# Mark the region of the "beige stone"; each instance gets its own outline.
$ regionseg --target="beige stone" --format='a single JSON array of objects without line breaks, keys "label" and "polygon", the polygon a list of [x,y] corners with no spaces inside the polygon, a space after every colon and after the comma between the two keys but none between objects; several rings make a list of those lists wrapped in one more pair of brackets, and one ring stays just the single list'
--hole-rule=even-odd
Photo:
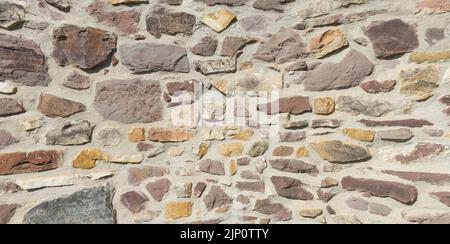
[{"label": "beige stone", "polygon": [[237,134],[233,136],[232,135],[232,139],[239,140],[247,140],[251,138],[254,134],[254,131],[251,129],[246,129],[241,131]]},{"label": "beige stone", "polygon": [[311,51],[316,58],[322,58],[338,50],[348,46],[349,44],[345,34],[344,34],[342,30],[338,29],[331,29],[326,31],[320,35],[310,40],[309,45]]},{"label": "beige stone", "polygon": [[152,141],[165,142],[181,142],[188,141],[194,138],[195,134],[195,131],[191,130],[187,130],[172,128],[150,128],[148,132],[148,139]]},{"label": "beige stone", "polygon": [[450,51],[433,51],[429,52],[415,52],[409,55],[409,62],[413,62],[419,64],[426,62],[431,62],[429,63],[444,61],[448,61],[450,58]]},{"label": "beige stone", "polygon": [[229,167],[230,175],[233,176],[237,173],[236,162],[235,160],[231,160],[230,163]]},{"label": "beige stone", "polygon": [[299,147],[296,152],[296,157],[299,158],[309,157],[309,150],[307,148],[302,146],[303,147]]},{"label": "beige stone", "polygon": [[372,142],[374,140],[375,136],[375,132],[371,130],[367,130],[354,128],[346,128],[342,130],[344,131],[343,132],[349,137],[356,140],[368,142]]},{"label": "beige stone", "polygon": [[428,67],[423,67],[412,69],[407,70],[403,70],[400,74],[400,93],[407,96],[415,96],[417,100],[422,100],[434,91],[439,86],[441,79],[441,73],[440,69],[435,66],[426,66]]},{"label": "beige stone", "polygon": [[212,29],[217,32],[221,32],[229,26],[232,21],[236,18],[236,15],[232,12],[226,8],[221,8],[216,11],[211,13],[209,13],[202,18],[202,22],[208,26]]},{"label": "beige stone", "polygon": [[192,212],[193,202],[189,201],[181,201],[179,202],[170,202],[166,203],[165,210],[165,215],[166,219],[178,219],[184,217],[188,217],[192,215]]},{"label": "beige stone", "polygon": [[220,144],[218,148],[221,155],[229,157],[237,156],[241,155],[244,149],[244,146],[240,143],[231,142],[227,142],[227,143]]},{"label": "beige stone", "polygon": [[300,214],[302,217],[309,218],[315,218],[321,215],[324,212],[320,209],[305,208],[300,210]]},{"label": "beige stone", "polygon": [[226,80],[221,79],[219,80],[215,80],[211,81],[212,86],[222,93],[225,94],[227,94],[228,90],[228,81]]},{"label": "beige stone", "polygon": [[10,85],[4,82],[0,82],[0,93],[3,94],[8,94],[6,95],[15,94],[17,91],[17,87]]},{"label": "beige stone", "polygon": [[145,130],[144,128],[140,128],[134,127],[129,129],[128,138],[130,142],[138,142],[145,141]]},{"label": "beige stone", "polygon": [[144,158],[143,154],[139,153],[132,154],[126,153],[113,153],[115,154],[111,154],[109,161],[110,163],[125,164],[140,164],[144,159]]},{"label": "beige stone", "polygon": [[313,104],[313,109],[314,113],[321,115],[327,115],[332,114],[335,110],[335,103],[332,97],[318,97],[320,98],[315,98]]}]

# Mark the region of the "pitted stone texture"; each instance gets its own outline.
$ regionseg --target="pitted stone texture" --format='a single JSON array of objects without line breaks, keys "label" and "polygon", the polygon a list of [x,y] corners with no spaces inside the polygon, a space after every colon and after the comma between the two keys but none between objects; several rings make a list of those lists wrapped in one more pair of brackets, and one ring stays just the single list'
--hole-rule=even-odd
[{"label": "pitted stone texture", "polygon": [[46,137],[46,145],[61,145],[65,146],[70,145],[80,145],[88,143],[91,141],[91,138],[94,127],[89,121],[80,121],[76,122],[70,121],[66,121],[61,129],[53,129],[47,132]]},{"label": "pitted stone texture", "polygon": [[157,38],[160,38],[162,34],[174,35],[179,34],[184,34],[189,36],[193,34],[193,28],[196,22],[196,16],[183,12],[173,12],[169,11],[164,8],[157,8],[148,14],[146,18],[147,31],[151,34]]},{"label": "pitted stone texture", "polygon": [[313,200],[314,197],[315,196],[303,187],[306,185],[299,180],[293,178],[277,176],[273,176],[272,175],[271,180],[277,193],[281,196],[288,199],[303,200]]},{"label": "pitted stone texture", "polygon": [[45,115],[51,118],[56,118],[58,117],[65,118],[77,113],[83,112],[86,110],[86,106],[84,104],[67,99],[53,95],[41,93],[39,101],[38,110]]},{"label": "pitted stone texture", "polygon": [[311,147],[325,160],[335,163],[348,163],[360,161],[370,159],[371,155],[367,148],[361,146],[338,141],[330,140],[332,141],[324,141],[311,143]]},{"label": "pitted stone texture", "polygon": [[162,120],[162,112],[161,89],[159,83],[156,81],[147,81],[139,79],[135,79],[133,80],[114,80],[97,83],[95,100],[94,101],[94,108],[106,119],[120,122],[128,124],[135,123],[148,123]]},{"label": "pitted stone texture", "polygon": [[24,7],[20,5],[6,2],[2,2],[1,4],[0,2],[0,27],[6,29],[12,29],[16,27],[25,21],[25,17],[26,11]]},{"label": "pitted stone texture", "polygon": [[6,153],[0,154],[0,175],[19,174],[38,172],[46,171],[56,169],[61,165],[64,158],[64,153],[61,151],[52,150],[54,151],[46,151],[42,150],[28,153],[24,152]]}]

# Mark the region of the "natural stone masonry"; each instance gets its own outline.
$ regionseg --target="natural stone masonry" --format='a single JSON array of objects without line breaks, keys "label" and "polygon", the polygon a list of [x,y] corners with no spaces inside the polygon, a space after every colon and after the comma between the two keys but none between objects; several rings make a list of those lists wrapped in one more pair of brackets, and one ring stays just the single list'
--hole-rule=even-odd
[{"label": "natural stone masonry", "polygon": [[143,0],[0,0],[0,224],[40,223],[177,224],[328,224],[427,224],[450,223],[450,171],[448,165],[450,158],[450,91],[449,0],[404,0],[400,1],[350,0],[159,0],[155,1]]}]

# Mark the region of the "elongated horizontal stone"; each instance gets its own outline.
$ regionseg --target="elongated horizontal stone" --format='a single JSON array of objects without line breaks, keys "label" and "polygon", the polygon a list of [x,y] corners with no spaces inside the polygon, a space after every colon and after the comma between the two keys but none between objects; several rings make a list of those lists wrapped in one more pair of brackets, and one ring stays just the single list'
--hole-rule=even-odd
[{"label": "elongated horizontal stone", "polygon": [[240,181],[238,182],[236,182],[236,188],[241,191],[245,191],[258,192],[264,193],[265,189],[265,185],[263,181],[244,182]]},{"label": "elongated horizontal stone", "polygon": [[299,180],[293,178],[277,176],[272,176],[271,179],[277,193],[284,198],[300,200],[313,200],[314,196],[312,193],[305,189],[304,188],[305,185]]},{"label": "elongated horizontal stone", "polygon": [[222,163],[222,162],[209,159],[207,159],[200,161],[198,164],[199,170],[205,172],[215,175],[225,175],[225,171],[224,166]]},{"label": "elongated horizontal stone", "polygon": [[392,127],[397,126],[415,128],[419,128],[425,126],[430,126],[434,125],[433,123],[427,120],[417,119],[394,120],[388,120],[380,121],[368,120],[365,119],[357,121],[369,127],[381,127],[385,126]]},{"label": "elongated horizontal stone", "polygon": [[52,170],[57,168],[61,165],[64,158],[64,151],[42,151],[26,152],[22,152],[6,153],[0,154],[0,175],[20,174],[29,173],[39,172]]},{"label": "elongated horizontal stone", "polygon": [[299,115],[307,112],[311,112],[312,108],[309,101],[309,97],[297,96],[298,97],[281,98],[278,100],[270,103],[258,105],[258,110],[265,112],[270,115],[282,113],[289,113],[295,115]]},{"label": "elongated horizontal stone", "polygon": [[195,134],[195,132],[190,130],[174,129],[166,128],[152,128],[148,130],[148,139],[152,141],[167,142],[181,142],[188,141],[194,138]]},{"label": "elongated horizontal stone", "polygon": [[222,58],[222,59],[200,60],[195,62],[195,68],[196,70],[204,75],[209,75],[221,73],[232,73],[236,72],[236,62],[235,58]]},{"label": "elongated horizontal stone", "polygon": [[288,208],[282,204],[273,202],[269,199],[266,199],[262,200],[257,200],[254,207],[256,212],[263,214],[272,216],[276,219],[282,221],[287,221],[291,219],[292,219],[292,211]]},{"label": "elongated horizontal stone", "polygon": [[396,160],[402,163],[410,163],[417,160],[424,159],[428,157],[435,156],[440,154],[446,150],[445,146],[441,144],[431,143],[418,143],[420,144],[416,145],[412,151],[408,153],[404,154],[400,154],[395,157]]},{"label": "elongated horizontal stone", "polygon": [[273,168],[274,168],[281,171],[295,173],[304,173],[313,174],[318,173],[318,171],[315,165],[303,162],[303,161],[292,159],[276,159],[274,160],[270,160],[269,162]]},{"label": "elongated horizontal stone", "polygon": [[310,144],[313,149],[325,160],[335,163],[346,163],[355,162],[363,160],[370,159],[371,155],[367,148],[360,146],[339,141],[333,140],[329,140],[331,141],[326,141],[314,142]]},{"label": "elongated horizontal stone", "polygon": [[426,62],[430,62],[431,63],[436,62],[445,61],[450,59],[450,51],[436,51],[432,52],[415,52],[409,55],[409,62],[413,62],[419,64]]},{"label": "elongated horizontal stone", "polygon": [[351,191],[355,191],[362,192],[369,194],[373,196],[384,198],[388,197],[408,205],[412,205],[416,202],[418,194],[417,188],[415,186],[403,184],[397,182],[385,181],[370,179],[359,178],[355,178],[348,176],[342,179],[341,183],[344,189]]},{"label": "elongated horizontal stone", "polygon": [[0,116],[7,116],[19,114],[25,112],[25,111],[24,107],[20,104],[15,99],[11,98],[0,98]]},{"label": "elongated horizontal stone", "polygon": [[378,131],[377,134],[377,136],[383,140],[390,141],[402,142],[410,140],[414,135],[410,129],[408,129],[402,128],[404,129],[388,130]]},{"label": "elongated horizontal stone", "polygon": [[430,193],[431,196],[436,198],[442,203],[449,207],[450,207],[450,192],[434,192]]},{"label": "elongated horizontal stone", "polygon": [[177,34],[192,35],[194,31],[194,26],[196,22],[196,16],[183,12],[173,12],[169,11],[164,8],[157,8],[148,14],[146,18],[147,31],[151,34],[157,38],[160,38],[162,34],[175,35]]},{"label": "elongated horizontal stone", "polygon": [[393,175],[405,180],[416,182],[425,182],[434,185],[443,185],[450,184],[450,174],[437,173],[421,172],[402,171],[388,170],[383,170],[382,173]]},{"label": "elongated horizontal stone", "polygon": [[53,129],[47,132],[46,137],[46,145],[81,145],[90,142],[92,134],[94,127],[95,126],[88,121],[76,121],[78,122],[70,121],[66,121],[62,127],[57,129]]}]

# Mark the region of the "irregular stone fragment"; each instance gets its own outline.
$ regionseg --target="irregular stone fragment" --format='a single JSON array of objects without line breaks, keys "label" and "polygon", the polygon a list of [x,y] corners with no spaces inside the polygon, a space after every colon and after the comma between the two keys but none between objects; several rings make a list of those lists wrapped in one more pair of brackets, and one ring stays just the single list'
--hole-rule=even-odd
[{"label": "irregular stone fragment", "polygon": [[158,1],[161,3],[165,3],[169,5],[175,5],[173,6],[180,5],[181,5],[183,1],[184,0],[162,0]]},{"label": "irregular stone fragment", "polygon": [[362,223],[359,219],[354,216],[350,215],[336,215],[332,217],[330,222],[328,223],[331,224],[362,224]]},{"label": "irregular stone fragment", "polygon": [[151,34],[157,38],[160,38],[162,34],[174,35],[179,34],[183,34],[189,36],[193,34],[193,28],[196,22],[196,16],[183,12],[173,12],[169,11],[164,8],[157,8],[149,13],[146,18],[147,31]]},{"label": "irregular stone fragment", "polygon": [[318,199],[325,203],[327,203],[337,194],[333,191],[326,191],[322,189],[319,189],[317,192]]},{"label": "irregular stone fragment", "polygon": [[288,4],[287,3],[293,2],[296,0],[258,0],[254,2],[252,6],[257,9],[268,11],[272,10],[280,12],[284,12],[284,5]]},{"label": "irregular stone fragment", "polygon": [[200,198],[203,194],[203,193],[205,190],[207,186],[207,184],[203,182],[198,182],[195,186],[194,188],[193,195],[198,198]]},{"label": "irregular stone fragment", "polygon": [[315,218],[319,216],[323,213],[323,211],[322,209],[318,209],[304,208],[305,209],[301,209],[299,213],[300,215],[301,216],[307,218]]},{"label": "irregular stone fragment", "polygon": [[86,149],[81,151],[76,155],[72,161],[72,168],[90,169],[94,168],[96,165],[97,160],[100,160],[105,159],[105,156],[100,150],[96,149]]},{"label": "irregular stone fragment", "polygon": [[447,149],[444,145],[440,144],[432,143],[418,143],[420,144],[416,145],[412,151],[406,154],[400,154],[395,157],[396,160],[401,163],[407,164],[418,160],[423,159],[441,154],[443,152]]},{"label": "irregular stone fragment", "polygon": [[287,122],[283,124],[283,128],[285,129],[294,130],[298,129],[302,129],[306,127],[308,127],[308,121],[304,120],[295,120],[291,118],[289,118]]},{"label": "irregular stone fragment", "polygon": [[382,173],[393,175],[405,180],[416,182],[425,182],[434,185],[442,185],[449,184],[450,182],[450,174],[435,173],[421,172],[398,171],[391,170],[383,170]]},{"label": "irregular stone fragment", "polygon": [[146,187],[147,190],[151,195],[154,199],[155,201],[160,202],[161,202],[164,197],[169,191],[171,186],[171,182],[167,179],[162,179],[152,182],[148,183]]},{"label": "irregular stone fragment", "polygon": [[382,140],[399,142],[403,142],[408,141],[414,136],[411,130],[409,129],[404,128],[402,129],[389,130],[379,131],[377,133],[377,137],[381,138]]},{"label": "irregular stone fragment", "polygon": [[85,120],[83,121],[66,121],[63,126],[59,129],[53,129],[47,132],[46,137],[46,145],[61,145],[65,146],[74,145],[80,145],[85,144],[90,142],[94,126],[91,122]]},{"label": "irregular stone fragment", "polygon": [[419,64],[427,62],[430,63],[445,61],[449,60],[450,58],[450,51],[431,51],[427,52],[415,52],[409,55],[409,62],[413,62]]},{"label": "irregular stone fragment", "polygon": [[195,70],[203,74],[204,75],[209,75],[221,73],[232,73],[236,72],[236,62],[235,58],[227,58],[223,59],[222,57],[222,59],[200,60],[196,61],[195,64]]},{"label": "irregular stone fragment", "polygon": [[434,192],[430,193],[431,196],[436,198],[442,203],[449,207],[450,207],[450,192]]},{"label": "irregular stone fragment", "polygon": [[367,2],[367,0],[338,0],[334,1],[337,2],[338,6],[341,7],[348,7],[352,5],[359,5],[363,4]]},{"label": "irregular stone fragment", "polygon": [[348,176],[342,179],[341,183],[344,189],[351,191],[356,191],[363,192],[369,194],[373,196],[384,198],[388,197],[398,201],[404,204],[410,205],[414,204],[417,199],[418,192],[416,187],[396,182],[385,181],[359,178],[355,178]]},{"label": "irregular stone fragment", "polygon": [[251,158],[249,157],[244,157],[246,158],[241,158],[237,159],[237,164],[240,166],[245,166],[250,164]]},{"label": "irregular stone fragment", "polygon": [[375,132],[371,130],[366,130],[354,128],[346,128],[342,130],[346,135],[353,139],[361,141],[371,142],[374,140],[375,136]]},{"label": "irregular stone fragment", "polygon": [[297,59],[306,56],[307,50],[306,45],[298,33],[291,29],[281,29],[279,32],[273,35],[267,40],[259,46],[254,56],[257,59],[269,62],[275,62],[280,64],[296,60]]},{"label": "irregular stone fragment", "polygon": [[129,169],[128,172],[129,173],[128,178],[128,182],[132,185],[136,186],[146,179],[152,177],[161,177],[167,174],[169,174],[169,170],[168,169],[164,167],[150,166],[146,166],[141,168],[134,167]]},{"label": "irregular stone fragment", "polygon": [[225,37],[222,44],[221,55],[221,56],[234,57],[237,52],[245,47],[245,45],[250,41],[246,38],[237,36],[229,36]]},{"label": "irregular stone fragment", "polygon": [[303,188],[304,184],[299,180],[293,178],[277,176],[272,176],[271,179],[277,193],[281,196],[285,198],[297,200],[313,200],[314,198],[313,194]]},{"label": "irregular stone fragment", "polygon": [[203,38],[198,43],[191,47],[191,49],[190,49],[192,53],[201,56],[210,56],[214,55],[218,45],[218,40],[212,37],[208,36],[207,36]]},{"label": "irregular stone fragment", "polygon": [[[256,91],[269,92],[275,89],[283,89],[284,80],[283,75],[277,71],[260,69],[249,69],[249,70],[238,72],[236,76],[232,77],[233,81],[233,89],[237,91]],[[239,113],[242,116],[247,115],[243,111]],[[243,104],[239,106],[244,106]]]},{"label": "irregular stone fragment", "polygon": [[26,152],[22,152],[6,153],[0,154],[0,175],[21,174],[39,172],[52,170],[58,168],[61,164],[63,160],[64,156],[63,151],[49,150],[50,151],[39,150],[41,151]]},{"label": "irregular stone fragment", "polygon": [[305,147],[299,147],[296,152],[296,156],[297,158],[301,158],[308,157],[309,155],[309,150]]},{"label": "irregular stone fragment", "polygon": [[272,155],[278,157],[286,157],[292,155],[293,151],[294,151],[293,147],[287,146],[278,146],[273,150]]},{"label": "irregular stone fragment", "polygon": [[14,215],[15,215],[16,209],[20,207],[20,205],[16,204],[1,204],[0,207],[0,224],[7,224]]},{"label": "irregular stone fragment", "polygon": [[15,86],[10,85],[6,83],[2,82],[1,84],[0,82],[0,92],[1,94],[5,94],[9,95],[17,93],[17,87]]},{"label": "irregular stone fragment", "polygon": [[279,203],[274,203],[269,199],[266,199],[262,200],[257,200],[254,208],[256,212],[267,215],[273,215],[275,219],[282,221],[287,221],[291,219],[292,219],[292,211],[283,205]]},{"label": "irregular stone fragment", "polygon": [[258,157],[264,155],[267,150],[268,150],[269,146],[268,142],[264,141],[259,141],[261,142],[255,142],[251,147],[247,154],[248,155],[252,157]]},{"label": "irregular stone fragment", "polygon": [[107,61],[111,54],[116,48],[117,37],[113,34],[107,32],[103,30],[90,27],[81,27],[66,24],[54,30],[53,33],[54,47],[52,55],[58,65],[63,66],[71,65],[83,69],[91,69]]},{"label": "irregular stone fragment", "polygon": [[248,0],[194,0],[197,2],[202,2],[208,5],[209,6],[221,5],[234,6],[238,6],[245,5],[246,2],[248,2]]},{"label": "irregular stone fragment", "polygon": [[345,202],[348,207],[357,210],[364,211],[368,211],[369,207],[369,202],[363,199],[357,197],[354,197],[347,199]]},{"label": "irregular stone fragment", "polygon": [[297,173],[303,173],[314,174],[318,173],[316,166],[299,160],[291,159],[274,159],[276,160],[271,160],[269,161],[272,167],[276,169],[284,172]]},{"label": "irregular stone fragment", "polygon": [[425,35],[426,36],[425,40],[429,45],[433,45],[437,43],[445,38],[445,30],[446,29],[442,28],[431,27],[426,30]]},{"label": "irregular stone fragment", "polygon": [[370,202],[369,205],[369,213],[381,216],[388,216],[392,211],[392,209],[385,205],[372,202]]},{"label": "irregular stone fragment", "polygon": [[138,32],[138,27],[140,20],[141,14],[139,11],[135,10],[116,11],[112,11],[108,10],[106,3],[97,0],[85,9],[88,13],[96,18],[98,22],[105,23],[111,26],[116,27],[119,32],[126,34],[132,34]]},{"label": "irregular stone fragment", "polygon": [[380,127],[387,126],[392,127],[397,126],[415,128],[419,128],[425,126],[430,126],[434,125],[434,124],[426,120],[415,119],[395,120],[390,120],[378,121],[368,120],[362,119],[364,120],[357,121],[369,127]]},{"label": "irregular stone fragment", "polygon": [[61,117],[64,118],[68,117],[74,114],[86,111],[86,107],[84,104],[63,98],[57,96],[44,93],[41,93],[39,100],[38,110],[45,115],[51,118]]},{"label": "irregular stone fragment", "polygon": [[0,182],[0,193],[15,193],[22,190],[20,186],[13,182],[9,181],[5,182]]},{"label": "irregular stone fragment", "polygon": [[313,110],[315,114],[324,115],[328,115],[333,113],[335,109],[335,103],[333,99],[334,98],[328,97],[317,97],[319,98],[315,98],[313,104]]},{"label": "irregular stone fragment", "polygon": [[121,195],[120,200],[121,202],[130,212],[135,213],[139,213],[144,207],[145,202],[149,200],[144,196],[135,191],[130,191]]},{"label": "irregular stone fragment", "polygon": [[82,90],[89,89],[91,86],[91,82],[89,78],[89,77],[80,74],[76,71],[73,71],[65,80],[63,84],[64,86],[77,90]]},{"label": "irregular stone fragment", "polygon": [[145,132],[145,128],[139,127],[133,127],[129,129],[128,134],[128,140],[131,142],[136,142],[145,141],[146,139]]},{"label": "irregular stone fragment", "polygon": [[10,145],[17,143],[19,141],[15,137],[11,135],[11,133],[5,130],[0,130],[0,149],[2,149]]},{"label": "irregular stone fragment", "polygon": [[417,9],[422,10],[424,10],[430,13],[433,13],[438,14],[450,12],[450,1],[448,0],[419,0],[421,1],[417,1],[416,5]]},{"label": "irregular stone fragment", "polygon": [[165,142],[181,142],[188,141],[194,138],[195,134],[195,132],[191,130],[176,129],[164,128],[150,128],[148,131],[148,139],[152,141]]},{"label": "irregular stone fragment", "polygon": [[254,131],[250,129],[246,129],[248,130],[243,130],[238,133],[237,134],[232,136],[231,139],[238,140],[247,140],[253,136],[254,135]]},{"label": "irregular stone fragment", "polygon": [[132,154],[126,153],[114,153],[110,155],[109,160],[110,163],[125,164],[140,164],[144,159],[144,158],[143,154],[139,153]]},{"label": "irregular stone fragment", "polygon": [[294,132],[279,132],[280,140],[280,142],[296,142],[304,140],[306,137],[306,132],[304,131],[296,131]]},{"label": "irregular stone fragment", "polygon": [[210,210],[228,205],[232,203],[233,199],[229,196],[218,186],[212,186],[209,192],[203,199],[205,206],[208,210]]},{"label": "irregular stone fragment", "polygon": [[309,48],[316,58],[323,58],[332,53],[343,48],[347,47],[349,44],[346,36],[341,29],[330,29],[321,34],[321,35],[310,40],[309,44]]},{"label": "irregular stone fragment", "polygon": [[266,20],[265,16],[261,15],[251,15],[253,16],[248,16],[243,18],[239,20],[239,23],[241,26],[245,31],[256,32],[263,30],[266,26]]},{"label": "irregular stone fragment", "polygon": [[134,79],[132,80],[114,80],[97,83],[95,99],[94,100],[94,108],[106,119],[120,122],[128,124],[135,123],[149,123],[158,121],[162,119],[162,113],[161,90],[158,82],[150,80],[146,81],[139,79]]},{"label": "irregular stone fragment", "polygon": [[340,127],[341,123],[341,121],[336,119],[315,119],[311,121],[311,127],[315,129],[318,128],[336,128]]},{"label": "irregular stone fragment", "polygon": [[26,224],[115,224],[116,220],[115,211],[112,202],[114,191],[113,187],[99,187],[97,188],[86,189],[75,193],[69,196],[41,203],[29,211],[25,214],[23,223]]},{"label": "irregular stone fragment", "polygon": [[370,153],[367,148],[360,146],[335,140],[330,140],[328,141],[324,141],[314,142],[310,144],[311,146],[323,159],[333,163],[347,163],[360,161],[370,159],[371,157]]},{"label": "irregular stone fragment", "polygon": [[328,188],[332,187],[340,185],[339,184],[339,182],[335,179],[329,176],[328,176],[322,180],[321,183],[321,188]]},{"label": "irregular stone fragment", "polygon": [[69,12],[71,8],[71,4],[72,4],[70,0],[45,0],[47,3],[60,10],[65,12]]},{"label": "irregular stone fragment", "polygon": [[25,22],[25,15],[26,13],[24,7],[20,5],[6,2],[2,2],[1,4],[0,2],[0,27],[9,30],[7,29],[12,29]]},{"label": "irregular stone fragment", "polygon": [[221,8],[216,11],[211,13],[209,13],[204,16],[201,21],[212,29],[217,32],[221,32],[227,28],[232,22],[232,21],[236,19],[236,15],[232,12],[229,10],[225,8]]},{"label": "irregular stone fragment", "polygon": [[260,111],[266,112],[267,114],[272,115],[282,113],[287,113],[295,115],[299,115],[307,112],[311,112],[312,110],[309,100],[309,97],[298,96],[296,97],[282,98],[278,100],[271,103],[263,104],[259,104],[257,108]]},{"label": "irregular stone fragment", "polygon": [[288,65],[285,69],[285,70],[289,72],[294,71],[304,71],[308,70],[308,66],[306,62],[307,61],[302,60],[298,60],[293,63]]},{"label": "irregular stone fragment", "polygon": [[224,166],[222,163],[222,162],[209,159],[206,159],[199,162],[198,165],[199,170],[205,172],[215,175],[225,175],[225,171]]},{"label": "irregular stone fragment", "polygon": [[235,187],[241,191],[247,191],[264,193],[265,189],[265,185],[264,182],[260,181],[256,181],[252,182],[237,182]]},{"label": "irregular stone fragment", "polygon": [[377,101],[368,100],[364,99],[354,98],[350,96],[341,96],[337,98],[336,106],[336,110],[350,113],[355,116],[361,114],[374,117],[379,117],[391,111],[392,104],[388,102],[384,102],[376,100]]},{"label": "irregular stone fragment", "polygon": [[384,93],[392,91],[394,89],[397,82],[395,80],[391,80],[379,81],[373,80],[371,81],[365,82],[360,85],[360,86],[365,92],[369,93],[374,94],[382,92]]},{"label": "irregular stone fragment", "polygon": [[134,73],[140,73],[164,71],[172,72],[187,73],[190,71],[188,58],[187,57],[187,53],[185,48],[179,46],[154,43],[138,43],[136,44],[123,44],[119,49],[122,64],[129,68]]},{"label": "irregular stone fragment", "polygon": [[124,136],[121,128],[110,127],[106,127],[101,129],[98,133],[98,137],[100,141],[103,146],[119,146],[123,140]]},{"label": "irregular stone fragment", "polygon": [[220,144],[218,147],[219,151],[223,156],[230,157],[237,156],[241,155],[244,149],[244,146],[240,143],[227,142],[227,143]]},{"label": "irregular stone fragment", "polygon": [[364,78],[372,73],[374,66],[370,60],[365,56],[356,50],[352,49],[344,58],[340,63],[326,63],[311,71],[308,71],[304,82],[306,91],[315,91],[336,90],[354,87],[359,85]]},{"label": "irregular stone fragment", "polygon": [[37,116],[33,117],[25,118],[19,120],[19,122],[22,127],[25,131],[32,131],[41,127],[42,127],[43,123],[42,118],[43,117]]},{"label": "irregular stone fragment", "polygon": [[185,183],[181,183],[176,185],[175,188],[175,192],[177,196],[177,198],[190,198],[192,195],[192,189],[193,185],[192,182],[189,182]]},{"label": "irregular stone fragment", "polygon": [[419,47],[419,42],[417,32],[414,26],[406,23],[400,19],[391,19],[393,20],[373,22],[370,25],[363,29],[364,32],[372,42],[374,51],[378,58],[389,58],[393,56],[403,54],[414,50]]},{"label": "irregular stone fragment", "polygon": [[148,3],[150,1],[146,0],[108,0],[108,4],[109,3],[113,5],[128,4],[144,3]]},{"label": "irregular stone fragment", "polygon": [[400,93],[409,96],[415,96],[419,99],[432,93],[439,85],[441,78],[441,72],[437,67],[433,66],[427,66],[427,67],[411,69],[412,70],[403,70],[400,74]]},{"label": "irregular stone fragment", "polygon": [[415,223],[424,224],[450,224],[450,213],[448,212],[435,211],[428,209],[415,209],[417,210],[404,211],[402,212],[402,216],[406,221]]},{"label": "irregular stone fragment", "polygon": [[[33,41],[5,34],[0,34],[0,60],[3,60],[0,64],[0,78],[5,79],[9,79],[27,86],[47,86],[50,80],[48,73],[47,74],[48,69],[45,56],[39,46]],[[2,18],[0,12],[0,24]],[[0,9],[2,8],[0,4]]]}]

